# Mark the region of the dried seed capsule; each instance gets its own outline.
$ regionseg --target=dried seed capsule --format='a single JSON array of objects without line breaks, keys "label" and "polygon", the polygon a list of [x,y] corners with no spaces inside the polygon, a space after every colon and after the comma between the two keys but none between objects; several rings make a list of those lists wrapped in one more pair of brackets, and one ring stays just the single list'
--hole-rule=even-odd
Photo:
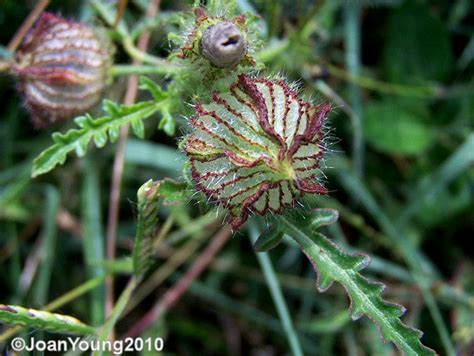
[{"label": "dried seed capsule", "polygon": [[11,71],[19,78],[18,88],[24,97],[25,104],[31,114],[33,122],[36,127],[45,127],[49,125],[82,113],[94,106],[100,99],[107,82],[107,74],[111,59],[110,45],[99,39],[92,29],[82,24],[62,18],[50,13],[44,13],[24,40],[16,54],[16,62]]},{"label": "dried seed capsule", "polygon": [[202,55],[210,61],[214,65],[218,67],[231,67],[236,65],[245,55],[247,51],[247,46],[246,41],[242,33],[236,25],[231,22],[225,21],[208,27],[205,31],[202,38]]},{"label": "dried seed capsule", "polygon": [[190,161],[191,176],[197,189],[205,194],[209,200],[224,207],[229,211],[233,228],[239,228],[251,214],[281,213],[285,206],[290,206],[305,193],[326,194],[326,189],[318,182],[321,175],[319,167],[325,149],[322,144],[323,134],[322,125],[331,108],[331,104],[322,104],[315,106],[303,101],[285,82],[251,77],[241,74],[237,82],[231,85],[229,92],[213,95],[212,103],[196,105],[197,116],[190,121],[192,131],[184,140],[182,146]]},{"label": "dried seed capsule", "polygon": [[181,59],[186,60],[191,76],[201,76],[204,81],[211,81],[215,80],[223,74],[222,70],[226,71],[236,69],[237,64],[243,68],[247,67],[255,67],[256,63],[252,55],[255,49],[254,47],[256,42],[252,41],[253,35],[252,27],[248,25],[250,22],[243,14],[232,18],[228,18],[221,16],[213,16],[208,14],[201,8],[196,8],[194,12],[195,16],[194,26],[186,31],[188,36],[183,36],[178,38],[179,49],[176,56]]}]

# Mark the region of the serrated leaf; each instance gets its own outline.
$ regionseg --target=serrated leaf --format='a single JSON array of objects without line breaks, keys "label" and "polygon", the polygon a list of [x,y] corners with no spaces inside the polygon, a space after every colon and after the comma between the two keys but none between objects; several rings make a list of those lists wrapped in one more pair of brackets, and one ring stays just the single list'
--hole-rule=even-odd
[{"label": "serrated leaf", "polygon": [[68,334],[91,335],[95,335],[96,331],[94,328],[83,323],[77,319],[70,316],[31,309],[24,308],[19,306],[7,305],[0,304],[0,322],[9,325],[17,325],[24,326],[36,329],[46,330],[51,332]]},{"label": "serrated leaf", "polygon": [[338,246],[321,234],[305,230],[286,218],[282,218],[286,228],[286,232],[298,243],[315,268],[318,275],[317,284],[318,290],[324,291],[330,287],[333,282],[338,282],[344,287],[351,300],[350,313],[354,320],[366,315],[377,324],[385,340],[393,342],[397,347],[407,355],[435,355],[434,351],[422,345],[420,340],[421,332],[404,324],[400,319],[406,309],[398,305],[385,301],[381,295],[384,289],[384,285],[380,283],[371,281],[358,272],[369,263],[368,257],[363,255],[352,255],[341,250]]},{"label": "serrated leaf", "polygon": [[264,231],[262,233],[254,244],[254,250],[258,252],[264,252],[269,250],[277,246],[281,241],[283,239],[284,233],[277,224],[273,224]]},{"label": "serrated leaf", "polygon": [[103,147],[107,141],[108,136],[111,142],[115,142],[119,136],[119,132],[121,127],[128,124],[132,124],[138,134],[143,134],[142,126],[139,122],[150,117],[160,109],[167,102],[148,101],[129,106],[119,106],[109,101],[105,101],[104,106],[110,115],[94,119],[88,115],[79,117],[75,121],[79,128],[71,129],[66,134],[56,133],[53,134],[53,138],[54,144],[45,150],[34,160],[32,174],[33,177],[49,172],[57,166],[63,164],[70,152],[75,151],[80,157],[86,153],[89,143],[93,140],[98,147]]}]

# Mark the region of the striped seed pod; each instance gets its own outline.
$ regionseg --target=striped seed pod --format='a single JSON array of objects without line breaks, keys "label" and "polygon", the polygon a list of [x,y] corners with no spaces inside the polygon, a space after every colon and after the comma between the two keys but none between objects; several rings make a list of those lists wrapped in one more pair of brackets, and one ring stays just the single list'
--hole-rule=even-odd
[{"label": "striped seed pod", "polygon": [[330,104],[322,104],[315,106],[302,100],[285,82],[252,77],[242,74],[236,83],[232,84],[229,92],[222,94],[214,94],[210,104],[196,104],[197,115],[190,120],[192,132],[184,138],[181,146],[189,158],[191,176],[197,190],[202,191],[210,201],[226,208],[230,214],[232,226],[237,230],[251,214],[282,213],[285,206],[291,206],[305,193],[326,194],[326,190],[319,182],[321,176],[320,163],[325,150],[322,144],[323,134],[322,125],[331,108]]},{"label": "striped seed pod", "polygon": [[34,125],[38,128],[45,127],[60,121],[82,113],[94,106],[100,99],[107,82],[107,74],[111,61],[111,55],[110,46],[104,41],[100,40],[92,29],[80,23],[65,19],[50,13],[44,13],[24,39],[16,54],[16,62],[11,70],[18,78],[18,87],[24,98],[25,105],[31,114]]}]

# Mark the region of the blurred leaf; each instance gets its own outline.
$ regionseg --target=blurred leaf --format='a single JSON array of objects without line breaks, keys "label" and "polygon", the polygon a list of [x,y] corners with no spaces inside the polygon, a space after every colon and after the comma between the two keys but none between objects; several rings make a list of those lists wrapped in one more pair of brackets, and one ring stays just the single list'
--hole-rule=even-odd
[{"label": "blurred leaf", "polygon": [[284,233],[279,227],[278,224],[274,223],[262,232],[256,241],[253,246],[256,252],[262,252],[267,251],[277,246],[281,241],[283,239]]},{"label": "blurred leaf", "polygon": [[121,259],[109,260],[91,261],[91,266],[96,266],[101,268],[112,274],[129,274],[133,273],[133,261],[131,257],[126,257]]},{"label": "blurred leaf", "polygon": [[179,177],[183,169],[184,159],[184,155],[172,147],[147,141],[143,141],[130,139],[127,142],[125,152],[125,158],[126,162],[136,164],[157,168],[166,172],[168,176]]},{"label": "blurred leaf", "polygon": [[29,215],[28,210],[20,200],[21,200],[30,183],[30,179],[26,176],[21,176],[9,184],[0,188],[0,219],[15,220],[25,220]]},{"label": "blurred leaf", "polygon": [[453,61],[450,42],[446,28],[441,21],[431,16],[427,10],[411,1],[406,1],[401,8],[394,10],[388,21],[387,39],[385,45],[383,56],[383,69],[388,80],[395,82],[410,82],[422,80],[441,80],[445,79],[451,68]]},{"label": "blurred leaf", "polygon": [[438,224],[442,225],[445,224],[445,220],[469,207],[472,202],[472,183],[468,179],[464,179],[457,182],[450,190],[446,189],[438,192],[435,196],[430,199],[423,201],[418,212],[418,216],[425,227],[430,227]]},{"label": "blurred leaf", "polygon": [[305,331],[313,333],[332,333],[340,331],[344,327],[351,321],[349,313],[345,310],[341,310],[343,311],[334,312],[329,315],[325,316],[319,316],[301,325],[301,328]]},{"label": "blurred leaf", "polygon": [[390,154],[409,155],[420,153],[427,148],[433,141],[435,137],[434,130],[424,121],[423,112],[423,107],[410,106],[401,104],[399,101],[386,99],[385,100],[369,104],[366,108],[363,122],[364,134],[369,143],[379,150]]}]

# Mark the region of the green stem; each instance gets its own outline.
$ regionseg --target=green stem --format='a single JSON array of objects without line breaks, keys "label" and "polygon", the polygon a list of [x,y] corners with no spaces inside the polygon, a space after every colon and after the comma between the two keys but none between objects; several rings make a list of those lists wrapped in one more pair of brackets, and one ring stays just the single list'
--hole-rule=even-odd
[{"label": "green stem", "polygon": [[360,87],[381,93],[402,96],[421,98],[428,98],[437,97],[442,94],[442,89],[437,86],[416,86],[393,83],[385,82],[373,79],[362,75],[349,72],[332,64],[326,63],[323,65],[327,67],[331,75],[354,84]]},{"label": "green stem", "polygon": [[[284,299],[282,291],[274,270],[270,258],[266,252],[256,252],[256,255],[263,272],[273,300],[289,342],[293,355],[297,356],[301,356],[303,355],[300,343],[295,329],[286,303]],[[251,239],[254,244],[260,235],[260,234],[256,225],[252,224],[249,229]]]},{"label": "green stem", "polygon": [[110,70],[110,75],[115,77],[116,76],[141,75],[173,75],[179,72],[180,67],[176,65],[172,65],[168,63],[168,66],[146,65],[114,65]]},{"label": "green stem", "polygon": [[[115,325],[126,306],[131,297],[132,293],[137,285],[137,280],[133,277],[132,277],[123,291],[114,307],[114,308],[110,317],[104,325],[100,333],[99,338],[100,342],[105,342],[109,337]],[[98,356],[102,355],[102,351],[98,350],[100,351],[96,351],[91,355]]]},{"label": "green stem", "polygon": [[257,53],[256,56],[257,60],[261,62],[266,63],[270,61],[279,56],[287,50],[290,44],[289,39],[279,40],[273,39],[268,46],[267,46]]},{"label": "green stem", "polygon": [[165,59],[151,55],[136,48],[131,37],[124,37],[122,43],[125,50],[132,58],[136,60],[144,63],[159,66],[168,69],[168,71],[175,69],[177,66],[173,65]]}]

